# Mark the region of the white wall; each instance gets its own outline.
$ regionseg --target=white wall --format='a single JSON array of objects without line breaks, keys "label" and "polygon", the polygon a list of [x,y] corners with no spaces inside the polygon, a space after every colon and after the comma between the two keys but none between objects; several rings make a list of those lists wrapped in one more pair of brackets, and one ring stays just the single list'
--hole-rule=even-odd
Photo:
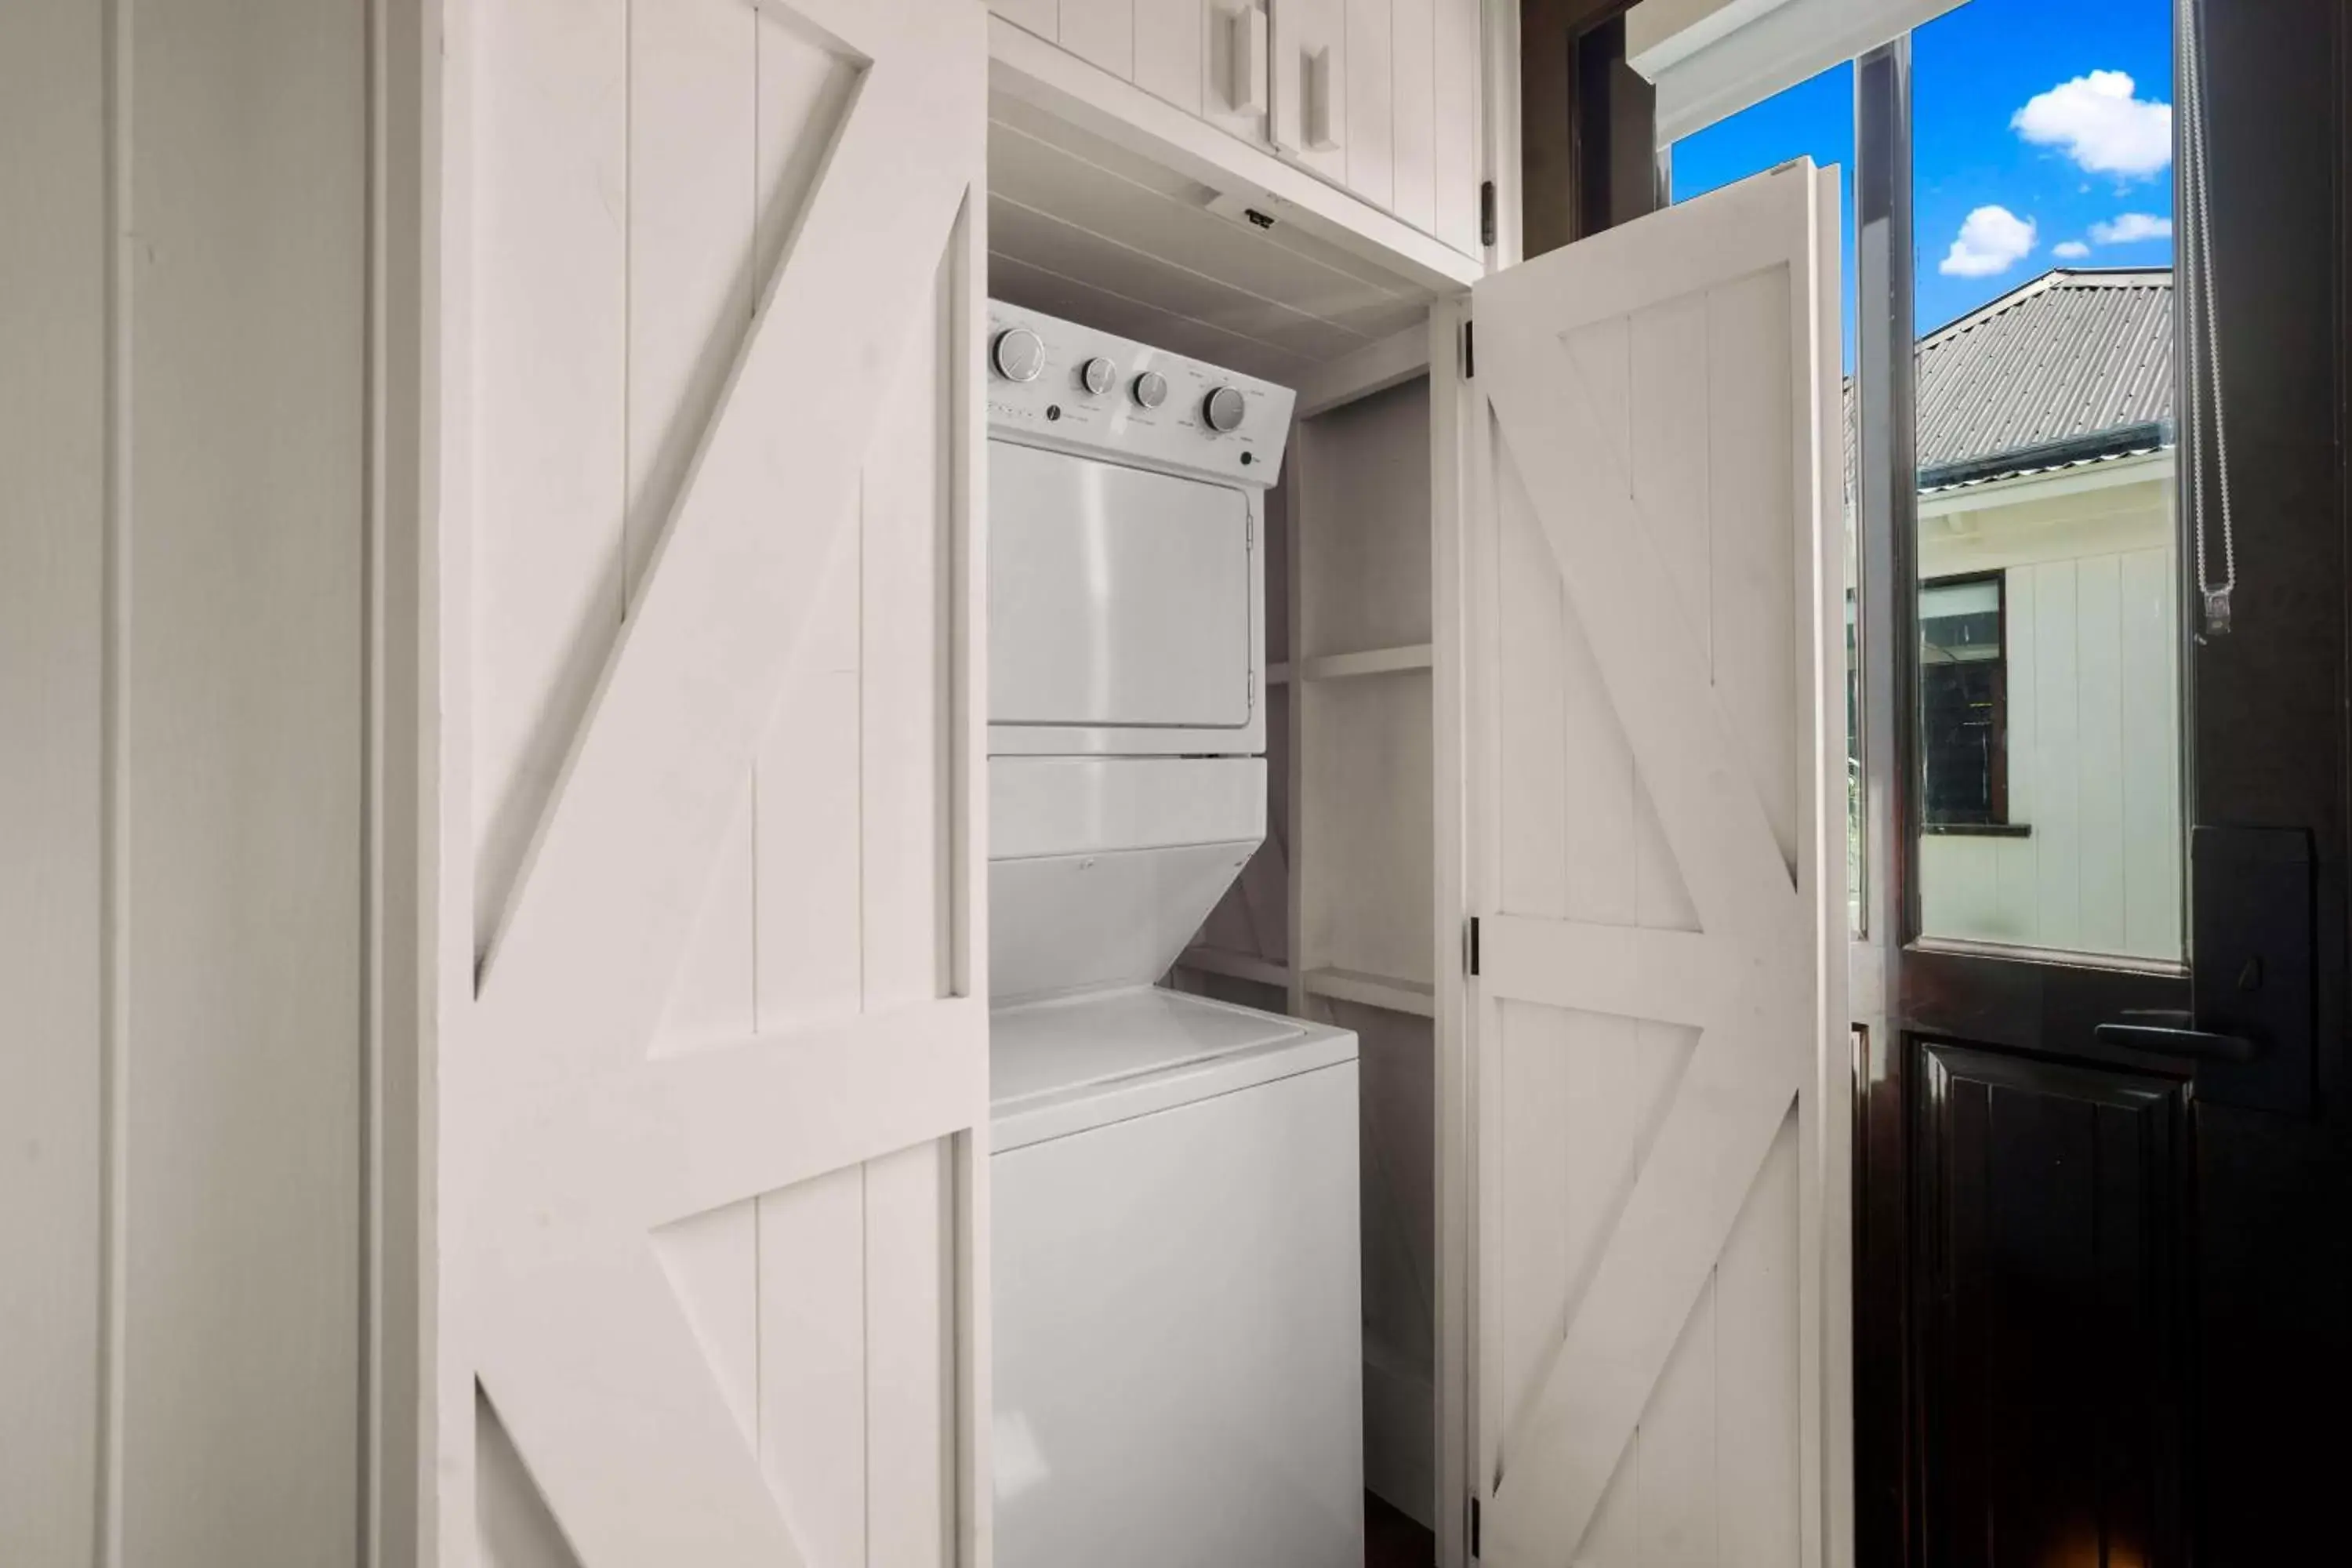
[{"label": "white wall", "polygon": [[2010,821],[2031,827],[2027,837],[1927,835],[1922,841],[1923,928],[1927,934],[2146,958],[2174,959],[2181,954],[2182,837],[2179,757],[2179,594],[2173,541],[2169,459],[2135,470],[2131,482],[2074,489],[2025,484],[1991,498],[1977,495],[1966,510],[1923,505],[1922,571],[1928,577],[2000,568],[2007,575]]},{"label": "white wall", "polygon": [[364,740],[367,7],[354,0],[13,0],[0,10],[0,1561],[42,1567],[100,1561],[191,1568],[317,1568],[357,1560],[362,1507]]}]

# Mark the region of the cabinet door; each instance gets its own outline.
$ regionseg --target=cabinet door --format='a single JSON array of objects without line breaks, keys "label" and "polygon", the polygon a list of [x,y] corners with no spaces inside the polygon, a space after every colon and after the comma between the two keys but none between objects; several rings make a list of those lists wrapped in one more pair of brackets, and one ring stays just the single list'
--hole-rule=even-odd
[{"label": "cabinet door", "polygon": [[972,1562],[985,1548],[984,1422],[986,1015],[976,653],[977,543],[987,14],[974,0],[473,1],[451,38],[446,131],[468,174],[444,292],[468,302],[463,396],[448,402],[450,615],[442,617],[447,980],[441,1001],[436,1488],[444,1561],[631,1565]]},{"label": "cabinet door", "polygon": [[1836,181],[1802,162],[1492,275],[1475,284],[1465,595],[1470,908],[1479,922],[1469,1005],[1478,1215],[1472,1490],[1484,1500],[1482,1561],[1497,1568],[1579,1562],[1681,1563],[1737,1544],[1740,1563],[1813,1565],[1836,1560],[1843,1518],[1847,1129],[1841,532]]},{"label": "cabinet door", "polygon": [[1269,142],[1273,28],[1266,0],[1192,0],[1201,9],[1203,32],[1200,110],[1206,121],[1260,146]]},{"label": "cabinet door", "polygon": [[1133,0],[1133,79],[1137,86],[1193,114],[1204,113],[1203,91],[1208,73],[1204,58],[1209,20],[1203,0]]},{"label": "cabinet door", "polygon": [[1272,7],[1272,107],[1274,144],[1285,154],[1336,184],[1346,185],[1348,0],[1281,0]]},{"label": "cabinet door", "polygon": [[1365,200],[1384,208],[1391,206],[1394,195],[1392,132],[1392,0],[1345,0],[1345,121],[1341,139],[1346,159],[1348,187]]},{"label": "cabinet door", "polygon": [[1432,0],[1434,15],[1432,61],[1432,157],[1434,170],[1436,237],[1460,252],[1475,257],[1481,253],[1480,186],[1482,178],[1481,0]]},{"label": "cabinet door", "polygon": [[1136,29],[1138,0],[1059,0],[1058,40],[1064,48],[1121,79],[1133,80],[1136,73]]},{"label": "cabinet door", "polygon": [[1441,9],[1454,0],[1392,0],[1391,19],[1390,110],[1391,144],[1390,207],[1396,216],[1425,233],[1437,233],[1436,175],[1436,28]]}]

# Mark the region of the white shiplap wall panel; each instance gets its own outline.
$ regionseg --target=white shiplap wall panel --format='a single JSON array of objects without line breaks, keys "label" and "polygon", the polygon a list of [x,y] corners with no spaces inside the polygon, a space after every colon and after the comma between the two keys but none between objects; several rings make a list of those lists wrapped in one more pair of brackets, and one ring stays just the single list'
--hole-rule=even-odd
[{"label": "white shiplap wall panel", "polygon": [[7,998],[6,1046],[0,1050],[0,1241],[11,1261],[0,1281],[0,1537],[36,1563],[91,1562],[101,1452],[101,1220],[107,1155],[106,1052],[101,1043],[107,950],[101,928],[106,804],[108,342],[107,78],[102,11],[79,0],[31,0],[0,14],[0,90],[16,147],[44,152],[0,157],[0,274],[14,302],[0,313],[0,470],[12,477],[0,523],[0,806],[10,847],[0,887],[0,994]]},{"label": "white shiplap wall panel", "polygon": [[2120,559],[2121,722],[2126,752],[2122,773],[2124,952],[2169,957],[2181,952],[2183,834],[2179,741],[2184,721],[2179,700],[2179,594],[2168,552],[2154,549],[2128,553]]},{"label": "white shiplap wall panel", "polygon": [[205,1568],[354,1563],[362,1543],[363,1121],[364,751],[368,723],[368,11],[358,4],[63,5],[39,0],[0,9],[0,807],[9,842],[1,880],[0,1241],[0,1558],[15,1563],[163,1563]]},{"label": "white shiplap wall panel", "polygon": [[2035,668],[2019,675],[2033,686],[2036,702],[2036,747],[2028,762],[2034,778],[2038,942],[2048,947],[2077,947],[2082,929],[2081,892],[2082,753],[2074,744],[2042,744],[2043,740],[2080,733],[2082,693],[2078,672],[2077,563],[2064,562],[2035,568]]},{"label": "white shiplap wall panel", "polygon": [[2092,952],[2117,952],[2125,943],[2124,794],[2126,761],[2122,723],[2124,703],[2118,557],[2086,559],[2076,565],[2075,625],[2076,700],[2074,739],[2079,758],[2075,772],[2078,793],[2077,944]]}]

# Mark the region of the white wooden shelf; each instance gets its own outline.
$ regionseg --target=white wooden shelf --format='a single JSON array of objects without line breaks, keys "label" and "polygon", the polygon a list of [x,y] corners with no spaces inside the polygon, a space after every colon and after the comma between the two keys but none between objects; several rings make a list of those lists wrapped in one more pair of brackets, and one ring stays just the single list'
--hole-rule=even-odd
[{"label": "white wooden shelf", "polygon": [[1434,984],[1335,968],[1309,970],[1303,978],[1304,988],[1308,994],[1364,1005],[1422,1017],[1434,1018]]},{"label": "white wooden shelf", "polygon": [[1177,960],[1177,967],[1286,989],[1291,980],[1288,967],[1256,955],[1205,945],[1196,945],[1186,948]]},{"label": "white wooden shelf", "polygon": [[[1433,664],[1433,645],[1424,643],[1313,658],[1304,661],[1303,679],[1309,682],[1328,681],[1430,669]],[[1282,667],[1287,675],[1289,666]]]}]

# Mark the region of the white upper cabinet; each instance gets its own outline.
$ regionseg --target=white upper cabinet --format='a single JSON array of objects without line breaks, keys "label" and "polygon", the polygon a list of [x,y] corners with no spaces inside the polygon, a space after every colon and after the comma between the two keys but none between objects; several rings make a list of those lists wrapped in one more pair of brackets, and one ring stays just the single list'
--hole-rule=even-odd
[{"label": "white upper cabinet", "polygon": [[1480,0],[990,0],[997,15],[1106,72],[1318,176],[1465,256],[1479,256]]}]

